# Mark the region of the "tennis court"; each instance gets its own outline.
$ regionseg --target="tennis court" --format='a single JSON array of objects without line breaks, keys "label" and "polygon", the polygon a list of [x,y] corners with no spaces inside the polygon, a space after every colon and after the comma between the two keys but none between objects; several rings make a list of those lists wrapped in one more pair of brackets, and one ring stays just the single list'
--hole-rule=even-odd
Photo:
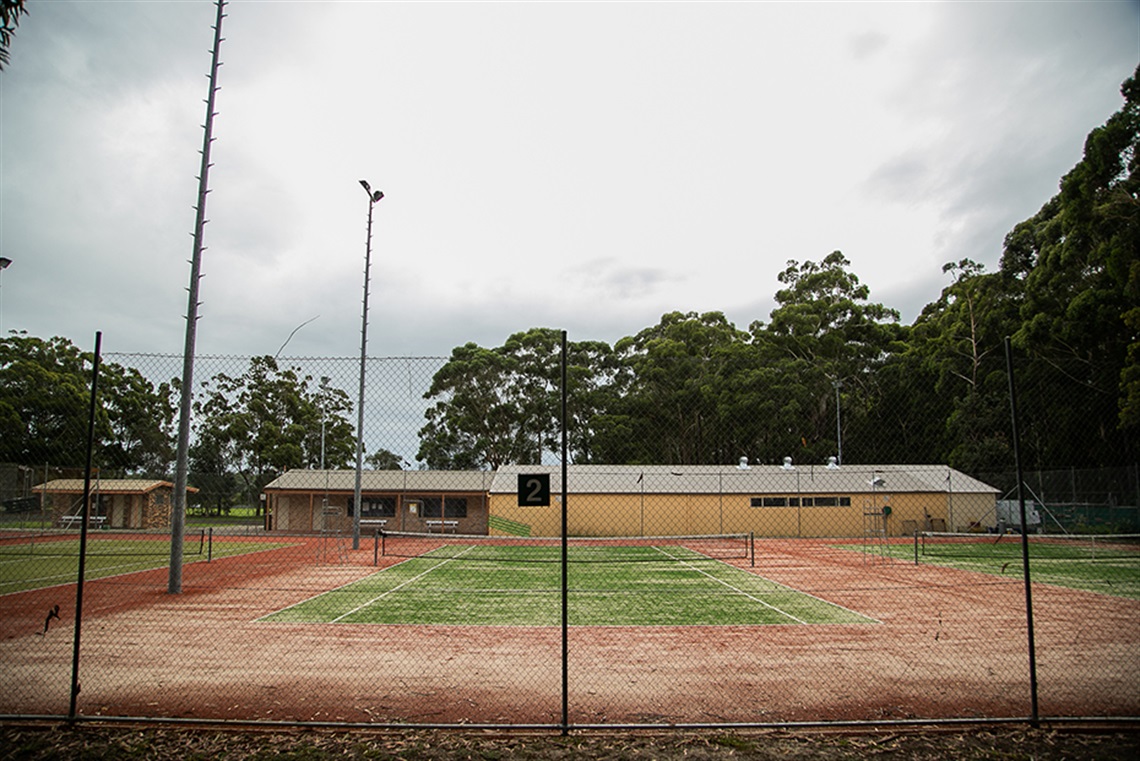
[{"label": "tennis court", "polygon": [[[615,541],[596,539],[571,542],[567,549],[567,611],[570,624],[584,626],[732,626],[878,623],[874,619],[770,580],[747,569],[747,537],[680,537]],[[561,623],[562,548],[555,540],[486,540],[480,537],[437,538],[411,535],[385,537],[385,555],[407,553],[402,561],[365,578],[305,600],[259,619],[264,622],[285,623],[513,626],[552,626]]]},{"label": "tennis court", "polygon": [[[1140,599],[1140,535],[1060,535],[1030,534],[1026,538],[1030,563],[1030,577],[1034,582],[1132,599]],[[1023,575],[1021,534],[968,534],[920,533],[913,542],[891,544],[887,549],[893,558],[1016,579]]]},{"label": "tennis court", "polygon": [[[76,533],[34,534],[6,536],[0,543],[0,595],[74,583],[78,577],[80,540]],[[170,535],[129,534],[99,531],[88,535],[85,559],[85,579],[91,581],[114,576],[168,567],[171,543]],[[203,531],[187,535],[183,547],[184,562],[191,563],[279,548],[286,544],[235,540],[215,541]]]}]

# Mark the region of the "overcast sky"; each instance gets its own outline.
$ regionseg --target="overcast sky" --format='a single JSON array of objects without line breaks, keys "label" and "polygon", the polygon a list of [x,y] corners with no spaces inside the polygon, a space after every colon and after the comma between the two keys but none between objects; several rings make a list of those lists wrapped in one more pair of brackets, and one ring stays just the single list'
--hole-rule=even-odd
[{"label": "overcast sky", "polygon": [[[512,333],[538,326],[568,329],[570,339],[615,341],[655,324],[666,311],[723,311],[740,328],[768,318],[786,261],[818,260],[841,249],[875,301],[897,308],[908,324],[948,281],[941,265],[967,257],[996,269],[1004,235],[1056,193],[1059,179],[1080,159],[1085,135],[1121,107],[1120,86],[1140,61],[1140,2],[859,3],[498,3],[230,2],[225,18],[197,348],[199,354],[274,354],[299,324],[285,356],[358,356],[368,198],[357,180],[365,178],[387,195],[375,208],[369,356],[445,355],[466,341],[497,347]],[[214,7],[210,2],[81,2],[30,0],[0,83],[0,254],[14,260],[0,280],[3,330],[65,336],[88,350],[101,330],[105,352],[181,353]]]}]

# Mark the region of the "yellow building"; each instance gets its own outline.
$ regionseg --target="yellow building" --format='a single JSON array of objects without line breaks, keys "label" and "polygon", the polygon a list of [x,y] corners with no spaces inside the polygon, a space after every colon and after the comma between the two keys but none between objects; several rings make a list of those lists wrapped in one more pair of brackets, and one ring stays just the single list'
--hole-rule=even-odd
[{"label": "yellow building", "polygon": [[[947,466],[791,466],[633,466],[569,465],[566,491],[568,533],[572,536],[672,536],[751,533],[767,537],[814,537],[911,536],[916,531],[968,531],[993,526],[997,490]],[[362,471],[361,530],[440,531],[462,534],[509,534],[552,537],[561,535],[561,466],[511,466],[495,471]],[[350,531],[354,520],[355,470],[292,470],[265,486],[267,529],[293,532]],[[519,506],[519,474],[549,473],[551,484],[550,505],[541,507]]]},{"label": "yellow building", "polygon": [[[911,536],[916,530],[969,531],[993,524],[997,490],[947,466],[882,465],[874,466],[794,466],[788,462],[782,466],[626,466],[572,465],[567,471],[567,533],[572,536],[661,536],[748,533],[768,537],[808,537]],[[533,536],[561,535],[561,468],[557,466],[509,466],[497,472],[490,491],[491,533],[523,533]],[[552,500],[548,507],[520,507],[516,493],[519,473],[550,473]]]}]

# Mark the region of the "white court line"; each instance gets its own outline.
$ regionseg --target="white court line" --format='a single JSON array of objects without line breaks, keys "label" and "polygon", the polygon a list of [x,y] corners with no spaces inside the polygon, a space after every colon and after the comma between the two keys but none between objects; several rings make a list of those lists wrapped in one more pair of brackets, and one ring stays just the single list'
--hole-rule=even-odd
[{"label": "white court line", "polygon": [[420,579],[443,566],[461,557],[472,550],[475,546],[471,546],[456,556],[449,557],[414,577],[408,579],[395,587],[384,592],[361,605],[356,607],[333,619],[328,623],[336,623],[348,616],[360,610],[369,606],[404,587]]},{"label": "white court line", "polygon": [[733,591],[766,607],[798,623],[807,625],[807,622],[787,612],[782,610],[751,594],[740,589],[696,566],[689,562],[670,554],[660,547],[654,547],[654,549],[672,560],[680,562],[712,580],[725,586]]},{"label": "white court line", "polygon": [[[767,582],[790,592],[813,599],[825,605],[840,609],[851,614],[878,624],[882,624],[883,622],[847,607],[831,601],[822,598],[815,595],[773,580],[765,576],[758,574],[749,574],[763,579]],[[736,568],[736,567],[726,563],[727,567]]]}]

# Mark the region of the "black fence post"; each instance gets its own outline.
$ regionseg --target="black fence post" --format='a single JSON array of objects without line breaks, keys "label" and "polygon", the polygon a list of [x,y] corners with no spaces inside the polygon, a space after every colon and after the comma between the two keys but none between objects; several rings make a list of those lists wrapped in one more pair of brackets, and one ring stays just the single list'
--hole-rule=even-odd
[{"label": "black fence post", "polygon": [[1004,344],[1006,358],[1011,417],[1012,444],[1015,464],[1017,497],[1019,502],[1023,572],[1026,606],[1031,702],[1031,725],[1035,728],[1039,726],[1038,694],[1035,647],[1035,633],[1033,617],[1033,611],[1025,498],[1019,447],[1019,437],[1017,403],[1010,338],[1006,336]]},{"label": "black fence post", "polygon": [[101,332],[96,332],[93,360],[86,459],[77,580],[70,693],[68,719],[74,721],[77,715],[77,697],[80,689],[78,676],[80,649],[80,640],[88,526],[90,518],[91,476],[93,461],[94,436],[97,399],[97,392],[101,350]]}]

